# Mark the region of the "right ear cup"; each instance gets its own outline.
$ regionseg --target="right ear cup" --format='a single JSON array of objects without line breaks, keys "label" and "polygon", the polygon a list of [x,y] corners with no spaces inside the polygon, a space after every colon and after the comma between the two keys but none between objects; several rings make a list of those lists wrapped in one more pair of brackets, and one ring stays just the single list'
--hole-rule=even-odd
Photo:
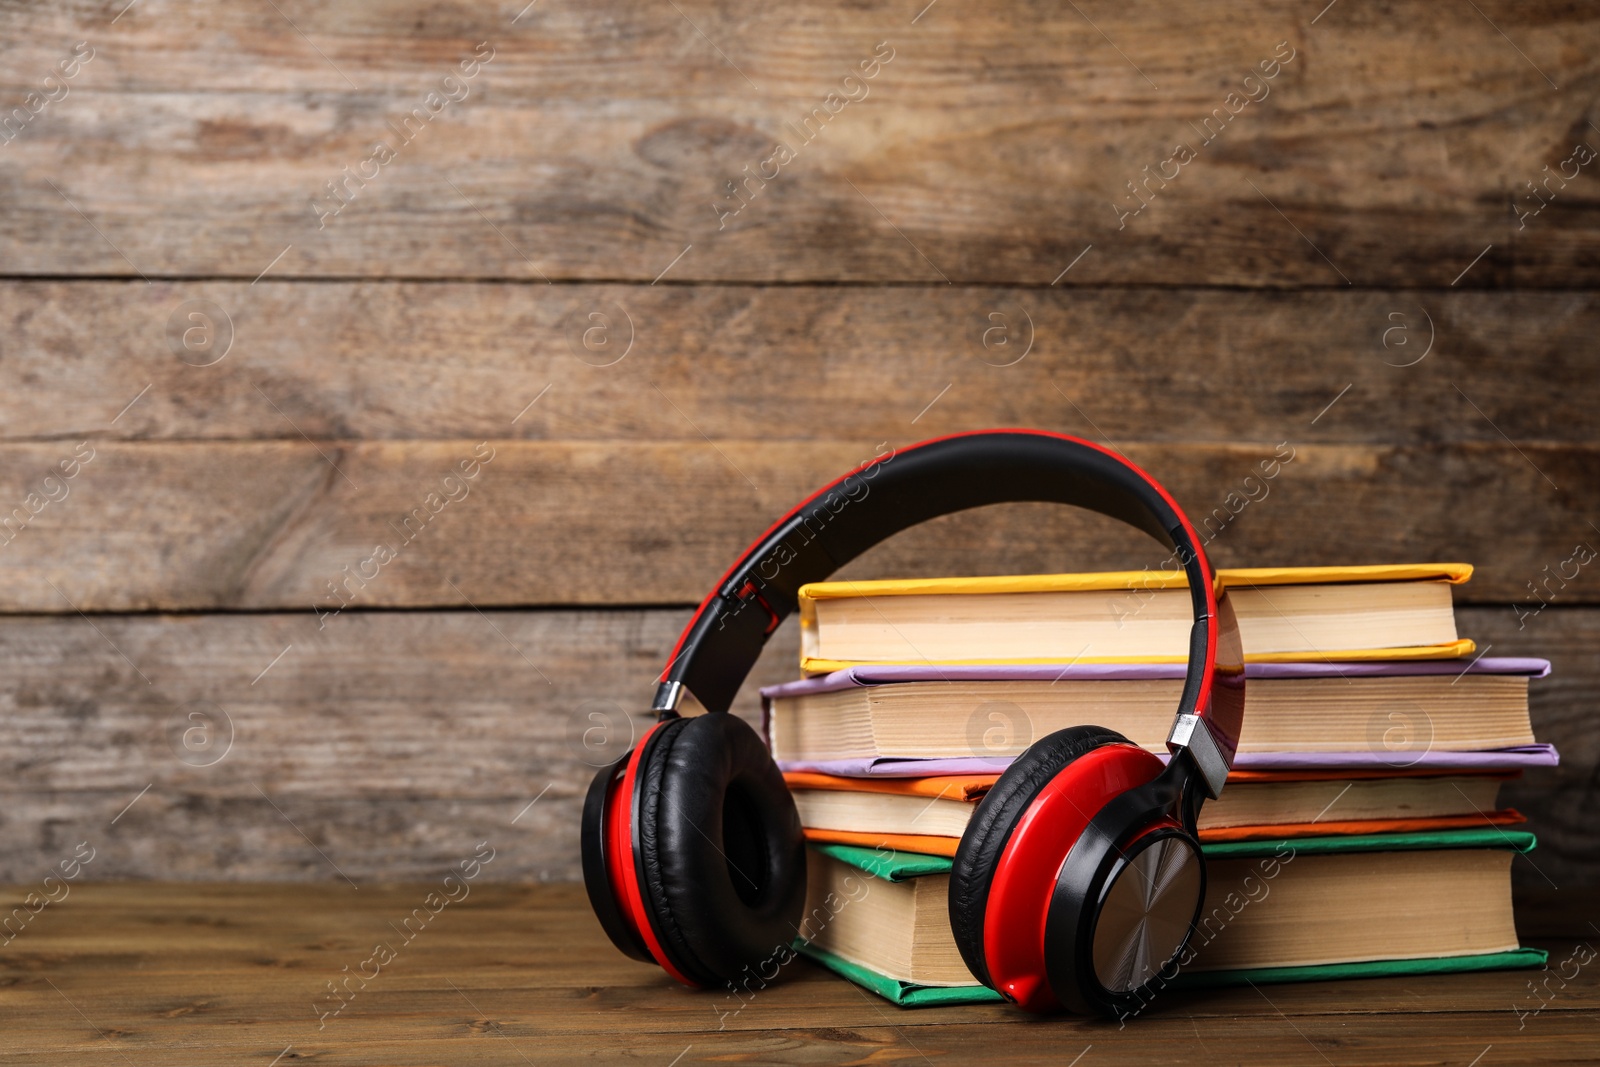
[{"label": "right ear cup", "polygon": [[1057,1006],[1044,965],[1044,926],[1055,877],[1080,832],[1110,799],[1157,776],[1163,768],[1161,761],[1116,732],[1091,725],[1058,730],[1035,743],[1010,765],[980,803],[962,837],[955,856],[949,892],[949,916],[958,949],[974,977],[1033,1011]]},{"label": "right ear cup", "polygon": [[1034,743],[1010,764],[980,802],[960,840],[954,859],[949,892],[949,912],[956,943],[971,973],[986,985],[994,986],[983,953],[984,921],[991,877],[1012,830],[1041,787],[1076,758],[1105,744],[1128,741],[1121,734],[1099,727],[1080,726],[1059,730]]},{"label": "right ear cup", "polygon": [[797,808],[763,741],[749,725],[732,714],[715,713],[665,722],[648,737],[635,792],[634,851],[645,908],[661,947],[682,975],[700,986],[720,986],[784,953],[798,935],[807,886],[804,842]]}]

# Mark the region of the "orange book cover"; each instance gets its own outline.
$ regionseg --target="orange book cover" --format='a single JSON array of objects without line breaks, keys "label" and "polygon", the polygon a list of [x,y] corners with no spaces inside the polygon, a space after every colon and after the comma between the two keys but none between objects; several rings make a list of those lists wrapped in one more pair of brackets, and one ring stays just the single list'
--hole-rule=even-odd
[{"label": "orange book cover", "polygon": [[1383,819],[1314,822],[1214,828],[1202,828],[1198,835],[1202,842],[1261,840],[1275,840],[1284,838],[1346,836],[1394,833],[1414,833],[1456,829],[1514,825],[1526,822],[1526,817],[1514,809],[1507,808],[1494,811],[1420,818]]},{"label": "orange book cover", "polygon": [[999,774],[944,776],[912,778],[865,778],[838,776],[812,772],[784,772],[784,780],[791,790],[802,789],[890,794],[968,801],[978,801],[999,778]]},{"label": "orange book cover", "polygon": [[[1501,809],[1494,812],[1412,819],[1389,819],[1338,821],[1201,829],[1198,836],[1202,842],[1220,842],[1427,832],[1489,826],[1509,826],[1525,822],[1527,818],[1514,809]],[[867,848],[888,848],[898,852],[954,857],[960,840],[956,837],[925,835],[862,833],[827,829],[805,828],[804,835],[807,841],[850,845]]]}]

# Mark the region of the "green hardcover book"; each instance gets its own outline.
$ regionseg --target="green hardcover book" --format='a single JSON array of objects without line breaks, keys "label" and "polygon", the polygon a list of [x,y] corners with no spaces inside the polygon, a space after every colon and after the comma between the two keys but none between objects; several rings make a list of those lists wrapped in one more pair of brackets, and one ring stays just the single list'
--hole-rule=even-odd
[{"label": "green hardcover book", "polygon": [[[1169,984],[1179,988],[1441,973],[1542,966],[1547,954],[1519,946],[1512,920],[1509,871],[1512,858],[1536,845],[1532,834],[1486,829],[1207,844],[1208,884],[1206,903],[1186,960]],[[999,994],[975,983],[960,957],[948,924],[947,895],[951,862],[948,858],[824,844],[811,849],[807,914],[802,929],[801,951],[842,976],[904,1007],[999,1001]]]}]

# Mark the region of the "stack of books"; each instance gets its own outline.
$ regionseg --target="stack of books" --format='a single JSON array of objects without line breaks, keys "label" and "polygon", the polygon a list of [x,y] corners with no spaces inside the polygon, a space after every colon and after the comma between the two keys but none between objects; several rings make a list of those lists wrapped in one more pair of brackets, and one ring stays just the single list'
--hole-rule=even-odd
[{"label": "stack of books", "polygon": [[[1521,814],[1498,803],[1501,785],[1529,768],[1555,765],[1557,753],[1534,739],[1528,709],[1529,682],[1550,672],[1544,660],[1485,657],[1457,634],[1450,587],[1471,577],[1465,564],[1247,569],[1219,572],[1239,622],[1246,663],[1246,712],[1238,756],[1224,794],[1202,810],[1198,831],[1208,862],[1207,901],[1178,985],[1284,981],[1541,966],[1546,954],[1519,946],[1511,909],[1511,860],[1536,844]],[[1005,767],[1033,741],[1072,724],[1104,726],[1161,756],[1184,676],[1192,609],[1183,574],[1122,573],[819,583],[801,589],[801,680],[762,690],[767,738],[797,802],[811,851],[803,950],[836,972],[902,1005],[996,1000],[966,971],[946,913],[951,858],[974,809]]]}]

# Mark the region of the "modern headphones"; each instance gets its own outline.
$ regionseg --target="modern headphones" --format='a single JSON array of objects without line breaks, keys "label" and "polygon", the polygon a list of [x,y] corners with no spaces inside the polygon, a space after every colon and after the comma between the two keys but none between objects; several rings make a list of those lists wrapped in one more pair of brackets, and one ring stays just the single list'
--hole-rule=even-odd
[{"label": "modern headphones", "polygon": [[940,515],[1006,501],[1053,501],[1097,511],[1145,531],[1168,547],[1186,575],[1194,612],[1185,682],[1171,733],[1167,763],[1114,732],[1089,725],[1064,729],[1038,740],[1008,767],[977,807],[955,855],[949,893],[950,920],[957,945],[973,976],[1029,1011],[1069,1010],[1127,1016],[1149,1001],[1149,987],[1184,951],[1205,898],[1205,869],[1194,826],[1203,799],[1219,795],[1233,759],[1243,715],[1244,681],[1236,623],[1193,527],[1169,494],[1145,472],[1117,453],[1074,437],[1034,430],[992,430],[934,439],[879,457],[819,490],[770,527],[729,569],[693,614],[661,676],[652,708],[659,718],[628,754],[596,775],[585,799],[581,855],[588,896],[604,930],[620,950],[692,986],[719,987],[772,959],[785,960],[798,933],[807,888],[804,842],[796,807],[762,739],[727,709],[772,632],[796,607],[800,586],[820,580],[892,534]]}]

